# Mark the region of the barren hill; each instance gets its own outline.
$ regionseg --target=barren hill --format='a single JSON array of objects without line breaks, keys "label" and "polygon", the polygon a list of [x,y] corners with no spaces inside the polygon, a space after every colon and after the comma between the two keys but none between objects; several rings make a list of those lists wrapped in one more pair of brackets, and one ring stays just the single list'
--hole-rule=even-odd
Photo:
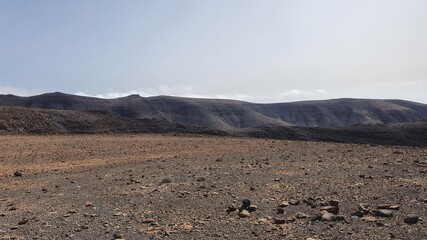
[{"label": "barren hill", "polygon": [[23,134],[27,135],[38,134],[76,134],[87,133],[91,134],[100,133],[193,133],[223,135],[220,131],[215,131],[201,127],[170,123],[162,120],[150,119],[135,119],[125,118],[111,112],[99,110],[87,110],[83,111],[77,110],[62,110],[40,109],[34,109],[18,107],[0,107],[0,134]]},{"label": "barren hill", "polygon": [[0,103],[9,106],[5,107],[0,106],[0,134],[38,134],[123,133],[185,133],[219,135],[245,136],[280,139],[322,141],[421,146],[427,146],[427,121],[419,121],[425,115],[425,105],[416,103],[396,100],[368,100],[346,99],[323,101],[274,104],[256,104],[227,100],[214,100],[165,97],[142,98],[137,96],[108,100],[55,93],[26,98],[11,96],[0,96]]},{"label": "barren hill", "polygon": [[214,129],[230,131],[245,128],[272,126],[290,126],[331,128],[346,127],[357,125],[415,122],[427,119],[427,104],[398,100],[345,99],[341,99],[270,104],[257,104],[239,101],[214,99],[198,99],[163,96],[143,98],[137,95],[114,99],[103,99],[59,93],[50,93],[31,97],[19,97],[11,95],[0,95],[0,106],[9,106],[44,109],[69,110],[101,110],[115,113],[123,117],[135,119],[157,119],[171,123],[198,126]]}]

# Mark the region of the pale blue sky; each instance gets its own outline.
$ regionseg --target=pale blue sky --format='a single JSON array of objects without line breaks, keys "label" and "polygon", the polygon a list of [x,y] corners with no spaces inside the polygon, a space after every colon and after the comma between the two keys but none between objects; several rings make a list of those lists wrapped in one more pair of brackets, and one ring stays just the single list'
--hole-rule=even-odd
[{"label": "pale blue sky", "polygon": [[130,1],[104,0],[94,1],[0,0],[0,93],[11,93],[21,95],[29,95],[56,91],[106,97],[113,97],[136,93],[143,96],[170,95],[197,97],[230,98],[255,102],[272,102],[349,97],[362,98],[399,98],[427,103],[427,1],[423,0],[269,0],[265,1],[235,0],[182,0]]}]

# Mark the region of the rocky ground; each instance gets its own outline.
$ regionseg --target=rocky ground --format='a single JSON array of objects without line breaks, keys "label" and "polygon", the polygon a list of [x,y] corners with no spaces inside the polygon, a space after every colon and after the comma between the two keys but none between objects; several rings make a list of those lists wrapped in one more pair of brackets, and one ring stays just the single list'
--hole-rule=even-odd
[{"label": "rocky ground", "polygon": [[427,239],[427,148],[290,141],[224,137],[151,135],[57,135],[53,136],[0,136],[0,239],[362,239]]}]

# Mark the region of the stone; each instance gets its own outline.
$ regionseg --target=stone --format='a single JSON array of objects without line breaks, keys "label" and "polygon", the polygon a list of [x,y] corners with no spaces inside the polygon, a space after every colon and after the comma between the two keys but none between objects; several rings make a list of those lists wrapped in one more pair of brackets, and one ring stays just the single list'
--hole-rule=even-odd
[{"label": "stone", "polygon": [[155,222],[156,221],[152,218],[145,218],[147,219],[143,219],[140,221],[144,224],[150,224]]},{"label": "stone", "polygon": [[302,212],[298,212],[296,215],[296,218],[305,219],[303,218],[308,218],[309,216],[309,215]]},{"label": "stone", "polygon": [[257,210],[258,208],[258,206],[256,205],[250,205],[247,210],[250,212],[253,212]]},{"label": "stone", "polygon": [[379,209],[384,209],[395,210],[399,210],[400,206],[401,205],[393,204],[391,205],[387,204],[383,204],[385,205],[380,205],[376,207]]},{"label": "stone", "polygon": [[74,214],[78,212],[76,209],[71,209],[73,210],[70,210],[66,213],[73,214]]},{"label": "stone", "polygon": [[325,206],[320,208],[321,211],[325,211],[330,213],[337,214],[339,213],[339,207],[337,206]]},{"label": "stone", "polygon": [[168,177],[164,178],[163,178],[160,183],[160,185],[171,183],[172,183],[172,179]]},{"label": "stone", "polygon": [[363,221],[368,222],[376,222],[379,220],[375,217],[371,216],[367,216],[359,218]]},{"label": "stone", "polygon": [[316,208],[317,206],[317,204],[315,200],[311,198],[307,198],[309,199],[304,200],[304,202],[306,205],[311,207],[312,208]]},{"label": "stone", "polygon": [[243,199],[242,202],[242,208],[244,209],[248,209],[250,207],[251,203],[252,202],[248,199]]},{"label": "stone", "polygon": [[264,218],[260,218],[259,220],[258,218],[258,223],[261,224],[268,224],[269,223],[268,219]]},{"label": "stone", "polygon": [[185,231],[189,231],[193,230],[194,227],[192,227],[194,226],[188,223],[184,223],[182,226],[182,229]]},{"label": "stone", "polygon": [[286,222],[286,220],[281,218],[274,218],[273,221],[274,224],[285,224]]},{"label": "stone", "polygon": [[22,175],[21,171],[18,170],[14,172],[14,176],[17,177],[21,177]]},{"label": "stone", "polygon": [[86,201],[85,204],[86,207],[89,207],[93,205],[94,204],[90,201]]},{"label": "stone", "polygon": [[239,217],[243,218],[247,218],[251,216],[251,213],[247,210],[243,210],[239,212]]},{"label": "stone", "polygon": [[409,224],[415,224],[419,222],[420,218],[418,216],[414,215],[410,215],[404,218],[404,223]]},{"label": "stone", "polygon": [[328,212],[324,212],[321,216],[321,220],[324,221],[337,221],[337,216],[333,214]]},{"label": "stone", "polygon": [[199,177],[195,180],[198,182],[203,182],[207,180],[207,178],[203,177]]},{"label": "stone", "polygon": [[288,201],[285,200],[281,202],[279,206],[280,207],[286,207],[290,205]]},{"label": "stone", "polygon": [[295,206],[300,204],[300,201],[298,200],[296,200],[292,199],[294,200],[289,200],[289,204],[291,205],[295,205]]},{"label": "stone", "polygon": [[29,222],[29,219],[28,218],[25,218],[21,219],[18,223],[18,225],[23,225]]},{"label": "stone", "polygon": [[234,205],[229,205],[225,211],[228,213],[233,212],[237,210],[237,207],[233,206]]},{"label": "stone", "polygon": [[369,205],[365,204],[359,204],[358,207],[359,210],[364,212],[365,214],[370,212],[370,209]]},{"label": "stone", "polygon": [[124,237],[124,235],[120,233],[114,233],[113,236],[114,239],[123,239]]},{"label": "stone", "polygon": [[389,210],[379,209],[375,209],[371,211],[374,216],[383,217],[392,217],[393,215],[393,211]]},{"label": "stone", "polygon": [[351,213],[352,216],[356,216],[360,218],[364,216],[365,216],[366,213],[363,211],[357,211],[353,213]]},{"label": "stone", "polygon": [[332,200],[330,200],[329,203],[330,206],[334,206],[338,207],[339,205],[339,201],[334,199]]}]

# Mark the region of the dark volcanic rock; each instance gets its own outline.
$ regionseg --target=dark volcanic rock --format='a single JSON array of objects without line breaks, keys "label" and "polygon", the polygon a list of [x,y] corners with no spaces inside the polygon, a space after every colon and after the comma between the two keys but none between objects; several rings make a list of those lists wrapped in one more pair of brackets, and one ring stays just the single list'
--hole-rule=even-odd
[{"label": "dark volcanic rock", "polygon": [[420,218],[416,215],[410,215],[404,218],[404,223],[411,224],[415,224],[419,222]]},{"label": "dark volcanic rock", "polygon": [[21,177],[22,175],[21,171],[18,170],[14,172],[14,176],[17,177]]}]

